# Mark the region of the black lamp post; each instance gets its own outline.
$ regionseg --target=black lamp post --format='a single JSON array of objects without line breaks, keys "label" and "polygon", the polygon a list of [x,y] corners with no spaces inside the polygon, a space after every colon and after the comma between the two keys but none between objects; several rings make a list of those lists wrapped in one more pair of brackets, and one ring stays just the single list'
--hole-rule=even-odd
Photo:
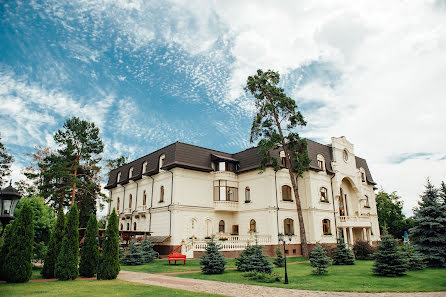
[{"label": "black lamp post", "polygon": [[[280,233],[278,235],[279,239],[280,240],[278,241],[283,243],[284,253],[284,257],[285,277],[284,284],[288,284],[287,266],[286,257],[286,240],[284,234]],[[288,234],[289,241],[291,242],[292,238],[292,234]]]},{"label": "black lamp post", "polygon": [[21,197],[20,193],[16,189],[12,187],[12,181],[10,181],[10,185],[4,189],[0,190],[0,222],[2,223],[3,227],[1,234],[2,234],[6,226],[14,217],[17,204]]}]

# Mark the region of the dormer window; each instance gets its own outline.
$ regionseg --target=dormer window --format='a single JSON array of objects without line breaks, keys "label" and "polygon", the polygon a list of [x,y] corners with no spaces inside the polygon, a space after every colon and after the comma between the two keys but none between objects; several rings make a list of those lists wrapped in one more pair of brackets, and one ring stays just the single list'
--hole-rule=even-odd
[{"label": "dormer window", "polygon": [[361,178],[362,182],[365,182],[366,181],[365,174],[364,172],[361,172]]},{"label": "dormer window", "polygon": [[120,182],[121,180],[121,172],[118,172],[117,177],[117,182]]},{"label": "dormer window", "polygon": [[318,154],[320,155],[317,155],[317,160],[319,169],[325,171],[325,159],[322,155]]},{"label": "dormer window", "polygon": [[345,149],[344,148],[343,154],[343,158],[345,162],[347,162],[349,157],[349,154],[347,150]]},{"label": "dormer window", "polygon": [[280,155],[281,165],[286,168],[288,168],[287,165],[285,152],[284,151],[280,151]]},{"label": "dormer window", "polygon": [[133,177],[133,168],[132,166],[129,170],[129,179]]},{"label": "dormer window", "polygon": [[147,162],[144,162],[143,165],[142,169],[142,173],[145,173],[147,170]]},{"label": "dormer window", "polygon": [[165,156],[164,154],[160,156],[159,161],[159,168],[161,171],[161,169],[164,165]]}]

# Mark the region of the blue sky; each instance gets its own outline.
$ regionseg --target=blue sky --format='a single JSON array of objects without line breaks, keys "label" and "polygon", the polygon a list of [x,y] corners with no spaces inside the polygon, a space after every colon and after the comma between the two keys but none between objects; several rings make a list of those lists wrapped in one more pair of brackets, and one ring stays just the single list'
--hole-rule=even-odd
[{"label": "blue sky", "polygon": [[253,112],[252,100],[242,89],[247,77],[259,68],[279,70],[282,75],[282,85],[290,96],[296,99],[309,124],[301,133],[305,136],[329,144],[331,136],[345,135],[355,146],[355,152],[368,160],[374,179],[388,191],[397,190],[406,201],[406,213],[414,206],[428,175],[436,183],[446,179],[446,142],[444,136],[445,118],[440,111],[445,110],[446,40],[446,1],[439,1],[386,3],[385,11],[380,3],[346,3],[301,2],[215,1],[137,1],[117,0],[87,1],[37,1],[0,1],[0,131],[4,142],[16,159],[13,177],[19,179],[21,168],[29,163],[24,153],[31,152],[36,145],[53,146],[52,135],[68,117],[76,115],[94,122],[100,127],[105,146],[104,158],[112,158],[122,154],[136,158],[177,140],[228,152],[240,151],[250,146],[249,133]]}]

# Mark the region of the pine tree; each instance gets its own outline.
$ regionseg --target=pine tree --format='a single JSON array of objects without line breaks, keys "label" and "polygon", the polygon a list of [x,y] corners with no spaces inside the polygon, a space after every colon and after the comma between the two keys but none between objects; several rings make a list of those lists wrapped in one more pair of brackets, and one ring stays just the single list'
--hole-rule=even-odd
[{"label": "pine tree", "polygon": [[284,260],[283,253],[282,253],[280,248],[278,246],[275,251],[277,257],[275,258],[273,262],[276,267],[283,267],[284,265]]},{"label": "pine tree", "polygon": [[5,261],[2,268],[2,274],[7,282],[17,283],[20,282],[27,282],[30,278],[32,274],[32,262],[33,250],[32,252],[34,237],[34,231],[33,220],[34,214],[31,206],[27,202],[23,207],[20,213],[14,221],[11,230],[11,239]]},{"label": "pine tree", "polygon": [[373,270],[375,274],[383,276],[400,276],[404,275],[407,269],[407,262],[402,253],[398,249],[397,244],[397,240],[390,235],[386,234],[381,237],[382,240],[380,244],[377,248],[378,252],[374,254],[375,260],[373,267]]},{"label": "pine tree", "polygon": [[330,259],[326,254],[326,250],[319,244],[317,244],[313,249],[310,254],[310,265],[315,268],[312,272],[319,275],[328,273],[327,269],[330,264]]},{"label": "pine tree", "polygon": [[144,240],[141,245],[141,249],[143,254],[144,262],[145,263],[149,263],[154,261],[154,259],[158,258],[158,253],[153,249],[153,245],[151,241],[147,240]]},{"label": "pine tree", "polygon": [[246,247],[246,248],[240,255],[236,260],[236,264],[237,270],[244,272],[251,271],[270,273],[272,272],[272,265],[267,258],[262,252],[263,247],[256,244],[257,245],[250,245]]},{"label": "pine tree", "polygon": [[418,252],[416,250],[413,245],[409,244],[401,246],[401,251],[403,255],[407,262],[407,269],[410,270],[422,270],[426,268],[426,265],[425,265],[423,256]]},{"label": "pine tree", "polygon": [[410,237],[411,237],[416,249],[422,254],[426,261],[427,266],[432,267],[442,267],[446,266],[446,205],[440,203],[438,190],[437,190],[428,179],[425,191],[421,197],[421,201],[418,202],[419,207],[414,209],[414,227],[410,229]]},{"label": "pine tree", "polygon": [[440,203],[443,203],[441,204],[446,205],[446,184],[443,180],[440,187],[440,197],[441,199]]},{"label": "pine tree", "polygon": [[65,224],[65,216],[62,210],[58,213],[56,224],[52,233],[49,244],[48,251],[45,258],[43,268],[41,273],[44,278],[54,278],[55,274],[54,273],[56,262],[60,252],[62,244],[64,232]]},{"label": "pine tree", "polygon": [[84,243],[81,251],[81,255],[79,267],[79,275],[87,277],[91,277],[95,275],[97,271],[97,267],[99,258],[98,245],[97,241],[96,236],[98,236],[98,228],[97,221],[95,215],[90,214],[90,216],[85,233],[84,239]]},{"label": "pine tree", "polygon": [[136,245],[134,241],[132,241],[129,246],[129,248],[130,252],[125,252],[121,253],[122,257],[120,259],[120,263],[124,265],[128,265],[132,266],[136,265],[140,265],[144,263],[144,256],[141,247]]},{"label": "pine tree", "polygon": [[351,250],[347,248],[343,240],[344,239],[339,239],[338,242],[336,250],[333,256],[333,265],[354,265],[355,263],[353,254]]},{"label": "pine tree", "polygon": [[200,263],[202,272],[206,274],[222,274],[225,269],[226,259],[224,255],[220,252],[221,246],[216,243],[213,238],[207,242],[206,248],[206,252],[201,258]]},{"label": "pine tree", "polygon": [[57,258],[55,269],[55,277],[61,280],[75,280],[78,276],[78,264],[79,242],[79,235],[78,226],[79,222],[78,217],[78,209],[75,203],[70,209],[67,216],[67,221],[66,225],[61,249],[59,254]]},{"label": "pine tree", "polygon": [[106,233],[106,239],[103,248],[102,261],[101,265],[100,274],[101,279],[116,279],[117,276],[120,270],[119,255],[119,242],[118,221],[118,217],[114,208],[111,214],[110,214],[107,226]]}]

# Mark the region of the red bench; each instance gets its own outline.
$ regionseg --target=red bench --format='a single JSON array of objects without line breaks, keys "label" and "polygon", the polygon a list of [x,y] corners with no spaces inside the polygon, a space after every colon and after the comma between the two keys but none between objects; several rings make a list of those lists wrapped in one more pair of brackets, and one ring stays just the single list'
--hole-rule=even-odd
[{"label": "red bench", "polygon": [[175,261],[175,265],[177,261],[183,261],[185,266],[186,264],[186,255],[180,253],[176,253],[174,252],[183,246],[181,245],[175,249],[171,252],[169,253],[168,258],[168,265],[169,263],[169,266],[171,261]]}]

